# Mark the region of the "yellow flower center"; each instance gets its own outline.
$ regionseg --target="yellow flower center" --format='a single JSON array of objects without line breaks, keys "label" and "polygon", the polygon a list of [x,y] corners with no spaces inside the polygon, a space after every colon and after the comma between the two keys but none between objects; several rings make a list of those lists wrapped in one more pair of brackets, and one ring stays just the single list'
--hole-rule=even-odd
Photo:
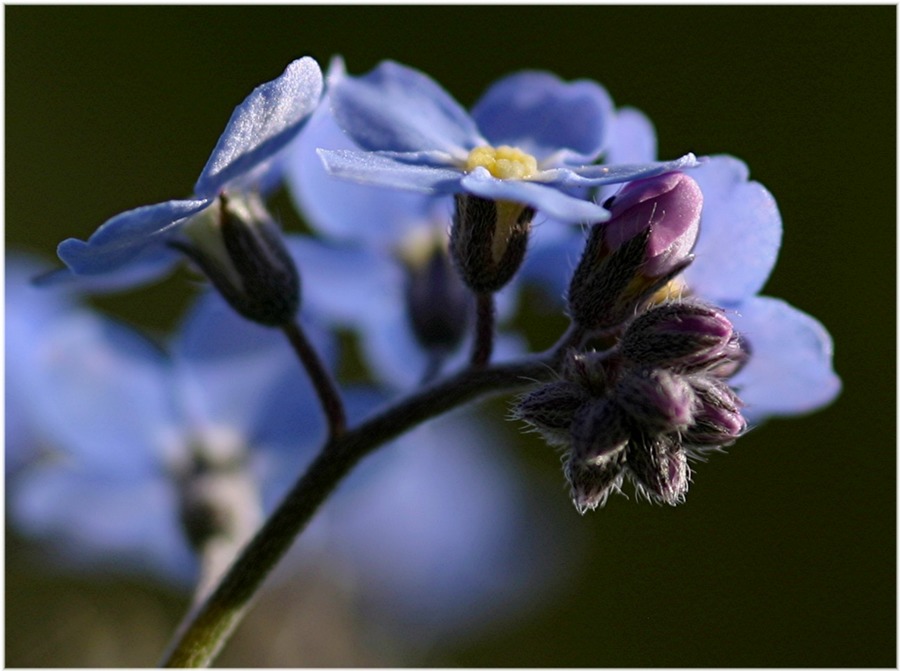
[{"label": "yellow flower center", "polygon": [[478,167],[486,168],[497,179],[527,179],[535,175],[538,171],[536,158],[514,147],[502,145],[498,147],[484,146],[477,147],[470,152],[466,161],[465,169],[468,173]]}]

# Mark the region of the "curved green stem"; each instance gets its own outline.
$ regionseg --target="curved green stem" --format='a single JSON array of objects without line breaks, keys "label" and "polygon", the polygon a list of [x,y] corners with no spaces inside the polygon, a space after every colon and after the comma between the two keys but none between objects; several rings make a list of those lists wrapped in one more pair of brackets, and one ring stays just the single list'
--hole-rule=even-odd
[{"label": "curved green stem", "polygon": [[260,585],[340,480],[364,457],[378,447],[424,421],[486,394],[506,391],[551,378],[570,340],[564,337],[559,346],[545,354],[481,369],[467,369],[399,401],[353,429],[331,438],[314,461],[257,534],[246,546],[212,593],[189,613],[164,655],[163,665],[169,667],[206,667],[214,658],[244,615]]}]

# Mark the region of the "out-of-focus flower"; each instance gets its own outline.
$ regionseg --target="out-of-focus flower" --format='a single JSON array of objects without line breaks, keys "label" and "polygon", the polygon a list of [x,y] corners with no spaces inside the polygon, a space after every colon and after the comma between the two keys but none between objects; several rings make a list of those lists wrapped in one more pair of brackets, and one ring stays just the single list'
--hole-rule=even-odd
[{"label": "out-of-focus flower", "polygon": [[[54,288],[35,289],[29,285],[36,266],[14,261],[7,269],[7,362],[28,361],[7,374],[13,408],[24,408],[28,414],[7,425],[7,442],[32,444],[11,487],[11,517],[23,532],[57,542],[59,557],[87,567],[138,569],[186,583],[197,569],[187,541],[203,535],[219,514],[244,514],[248,519],[235,521],[246,535],[260,523],[260,503],[270,509],[324,436],[313,391],[281,335],[237,318],[215,294],[206,295],[166,351],[128,327],[72,303],[47,318],[45,304],[57,304]],[[209,505],[205,491],[210,473],[233,477],[223,500],[236,495],[238,502],[228,513]],[[322,336],[315,336],[321,350],[334,350]]]},{"label": "out-of-focus flower", "polygon": [[[215,497],[203,475],[218,471],[244,475],[245,512],[255,526],[260,511],[271,510],[311,460],[326,435],[316,397],[291,350],[277,332],[239,318],[215,292],[204,295],[164,350],[128,328],[79,306],[74,297],[28,284],[41,267],[14,257],[7,265],[7,408],[6,441],[22,448],[8,489],[10,522],[24,535],[49,544],[56,564],[115,573],[143,572],[188,588],[196,578],[197,566],[188,537],[201,538],[217,523]],[[530,505],[514,465],[493,450],[476,418],[468,414],[434,420],[369,456],[327,502],[298,542],[298,571],[309,562],[321,562],[363,607],[377,612],[378,623],[392,622],[425,637],[476,629],[502,617],[510,617],[555,576],[560,564],[541,549],[558,531]],[[384,396],[371,390],[344,390],[350,418],[355,422],[372,413]],[[326,361],[334,361],[333,346],[307,325]]]},{"label": "out-of-focus flower", "polygon": [[492,201],[521,204],[563,221],[604,221],[609,215],[603,208],[573,193],[582,188],[628,181],[698,165],[692,154],[670,162],[592,165],[606,147],[613,116],[612,104],[606,92],[598,84],[585,80],[566,83],[546,72],[524,72],[504,78],[492,86],[468,114],[445,90],[421,72],[387,60],[367,75],[352,78],[336,72],[331,97],[338,124],[362,150],[323,150],[319,153],[331,174],[361,182],[434,194],[463,193]]},{"label": "out-of-focus flower", "polygon": [[113,217],[100,226],[87,241],[71,238],[59,244],[58,254],[69,268],[55,277],[110,274],[113,282],[124,286],[158,277],[172,267],[180,255],[169,243],[175,239],[214,255],[221,251],[222,241],[207,232],[218,225],[219,196],[224,192],[234,199],[257,192],[271,181],[277,155],[299,132],[321,97],[323,83],[320,68],[312,58],[304,57],[291,63],[280,77],[257,87],[234,111],[197,181],[191,198],[172,200],[127,211]]}]

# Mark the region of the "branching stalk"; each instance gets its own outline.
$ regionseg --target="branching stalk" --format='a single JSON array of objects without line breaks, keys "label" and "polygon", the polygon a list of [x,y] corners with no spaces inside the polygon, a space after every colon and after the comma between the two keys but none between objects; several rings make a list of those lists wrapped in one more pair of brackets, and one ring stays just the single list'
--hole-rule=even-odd
[{"label": "branching stalk", "polygon": [[509,391],[553,376],[571,340],[571,331],[556,347],[543,354],[527,357],[514,362],[477,369],[470,368],[427,387],[393,404],[353,429],[340,433],[333,433],[315,460],[256,535],[247,545],[211,594],[189,612],[163,657],[165,667],[204,667],[210,664],[245,614],[261,584],[341,479],[364,457],[381,445],[399,436],[422,422],[482,396]]}]

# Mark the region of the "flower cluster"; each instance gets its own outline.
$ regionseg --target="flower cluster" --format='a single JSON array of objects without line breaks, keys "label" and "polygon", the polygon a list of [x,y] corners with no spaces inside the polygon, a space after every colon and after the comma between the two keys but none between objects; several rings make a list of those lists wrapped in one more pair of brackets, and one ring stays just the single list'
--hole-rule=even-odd
[{"label": "flower cluster", "polygon": [[[531,526],[512,466],[487,448],[472,414],[448,423],[437,416],[482,394],[536,386],[517,398],[512,415],[564,450],[564,473],[579,512],[602,505],[628,476],[648,499],[674,504],[684,501],[692,473],[687,460],[728,445],[769,416],[809,412],[832,401],[841,385],[831,366],[831,340],[819,322],[781,301],[760,295],[780,247],[781,219],[773,198],[736,158],[724,155],[656,160],[654,127],[639,111],[615,106],[600,84],[534,71],[516,73],[493,84],[468,112],[424,73],[390,61],[361,76],[350,76],[336,57],[325,76],[308,56],[292,63],[279,78],[257,87],[234,112],[189,197],[130,210],[105,221],[87,240],[67,239],[57,249],[65,268],[42,276],[40,289],[25,282],[36,270],[30,261],[7,264],[7,438],[13,519],[24,532],[62,542],[83,565],[123,556],[158,573],[183,576],[201,567],[201,581],[212,589],[237,550],[261,527],[234,570],[265,575],[262,556],[275,543],[264,520],[287,509],[313,512],[350,468],[381,444],[396,443],[350,477],[331,507],[347,512],[317,517],[308,534],[323,547],[351,558],[382,599],[404,603],[411,621],[443,623],[496,612],[498,593],[511,605],[524,585],[544,579],[538,538],[553,531]],[[217,293],[205,293],[162,347],[82,306],[80,295],[158,278],[180,261],[203,274]],[[528,284],[572,324],[554,348],[529,354],[526,336],[512,326]],[[311,234],[285,234],[266,210],[265,199],[279,185],[286,186]],[[342,378],[337,330],[353,334],[366,368],[364,388]],[[415,544],[397,529],[416,529]],[[311,475],[289,488],[307,467]]]}]

